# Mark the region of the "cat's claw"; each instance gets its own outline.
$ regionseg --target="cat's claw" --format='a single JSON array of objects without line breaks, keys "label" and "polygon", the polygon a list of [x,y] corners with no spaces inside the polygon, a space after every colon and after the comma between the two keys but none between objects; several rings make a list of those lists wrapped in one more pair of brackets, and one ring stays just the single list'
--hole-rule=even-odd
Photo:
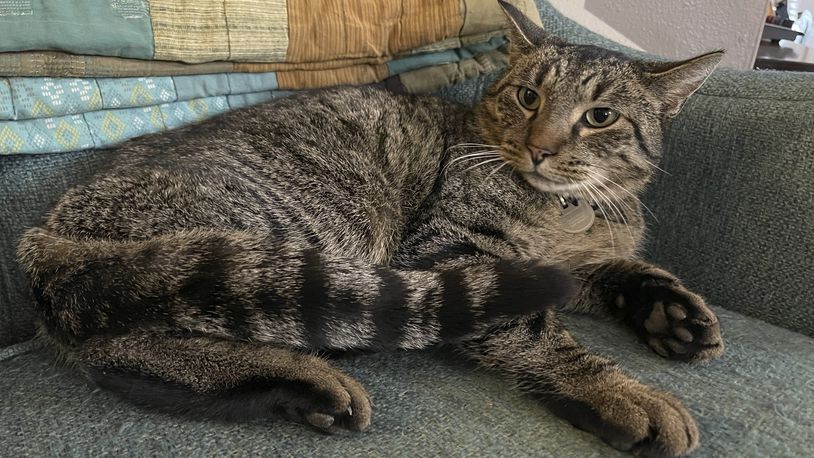
[{"label": "cat's claw", "polygon": [[719,321],[700,296],[688,290],[675,280],[666,278],[652,277],[646,279],[636,288],[629,288],[616,298],[616,306],[624,310],[627,320],[653,351],[666,358],[687,361],[698,361],[716,358],[725,352]]},{"label": "cat's claw", "polygon": [[319,388],[313,387],[311,393],[306,395],[305,402],[299,402],[289,406],[287,414],[288,418],[311,425],[323,432],[332,434],[363,431],[370,425],[372,414],[372,407],[370,399],[366,391],[361,384],[349,376],[333,369],[329,375],[319,380]]}]

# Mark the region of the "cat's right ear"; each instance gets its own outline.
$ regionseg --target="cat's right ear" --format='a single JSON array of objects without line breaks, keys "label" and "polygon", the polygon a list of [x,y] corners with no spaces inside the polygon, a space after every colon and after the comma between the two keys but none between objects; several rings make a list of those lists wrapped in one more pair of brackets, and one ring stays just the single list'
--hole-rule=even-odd
[{"label": "cat's right ear", "polygon": [[664,112],[667,117],[675,117],[681,110],[686,101],[708,78],[724,56],[724,51],[720,50],[701,55],[687,60],[677,62],[655,63],[648,64],[649,68],[647,74],[650,78],[653,89],[662,99]]},{"label": "cat's right ear", "polygon": [[509,30],[510,51],[511,55],[517,52],[522,53],[532,51],[541,47],[546,43],[548,36],[543,29],[532,21],[516,7],[504,0],[497,0],[506,16],[510,25]]}]

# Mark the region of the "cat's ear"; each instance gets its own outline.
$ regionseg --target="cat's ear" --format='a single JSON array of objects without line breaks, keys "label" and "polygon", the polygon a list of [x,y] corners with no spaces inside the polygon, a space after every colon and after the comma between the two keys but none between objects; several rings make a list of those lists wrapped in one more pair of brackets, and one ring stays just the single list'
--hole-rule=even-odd
[{"label": "cat's ear", "polygon": [[548,35],[544,32],[543,28],[537,25],[515,6],[504,0],[497,0],[508,20],[509,26],[509,40],[512,53],[517,52],[521,53],[533,50],[542,46],[546,42]]},{"label": "cat's ear", "polygon": [[674,117],[680,112],[686,100],[696,91],[700,88],[724,56],[724,51],[720,50],[704,54],[684,61],[652,64],[648,66],[647,74],[651,81],[651,85],[655,93],[664,102],[665,116]]}]

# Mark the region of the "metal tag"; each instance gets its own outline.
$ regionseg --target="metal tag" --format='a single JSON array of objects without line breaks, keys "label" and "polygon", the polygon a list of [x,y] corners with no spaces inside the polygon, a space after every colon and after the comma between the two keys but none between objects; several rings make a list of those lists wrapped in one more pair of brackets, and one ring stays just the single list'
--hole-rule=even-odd
[{"label": "metal tag", "polygon": [[568,233],[575,234],[584,232],[591,228],[596,217],[594,210],[587,202],[578,200],[573,200],[564,206],[561,211],[560,223],[563,230]]}]

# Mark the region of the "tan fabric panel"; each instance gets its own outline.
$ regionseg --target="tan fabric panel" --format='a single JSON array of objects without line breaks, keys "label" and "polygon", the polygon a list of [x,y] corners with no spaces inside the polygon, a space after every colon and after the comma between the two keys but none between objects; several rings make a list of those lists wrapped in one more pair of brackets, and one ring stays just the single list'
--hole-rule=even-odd
[{"label": "tan fabric panel", "polygon": [[290,63],[285,62],[277,63],[251,62],[238,62],[234,64],[234,72],[240,72],[255,73],[277,71],[312,70],[327,69],[332,69],[364,65],[382,64],[390,60],[383,57],[374,57],[372,58],[342,59],[317,62],[312,62]]},{"label": "tan fabric panel", "polygon": [[277,62],[285,60],[288,43],[288,22],[286,0],[151,0],[150,8],[154,37],[155,59],[176,60],[191,63],[222,60],[243,61]]},{"label": "tan fabric panel", "polygon": [[173,60],[194,63],[229,59],[229,39],[224,12],[224,0],[150,0],[150,12],[154,36],[154,58],[161,60]]},{"label": "tan fabric panel", "polygon": [[464,23],[459,0],[437,0],[433,1],[421,0],[402,0],[401,19],[399,27],[390,37],[391,49],[390,54],[396,53],[449,38],[458,36]]},{"label": "tan fabric panel", "polygon": [[[505,28],[505,16],[496,0],[461,0],[464,11],[464,24],[460,35],[470,35],[484,33]],[[533,0],[512,0],[512,4],[520,10],[539,25],[543,25],[538,12]]]},{"label": "tan fabric panel", "polygon": [[288,44],[288,22],[286,0],[231,0],[223,2],[229,31],[230,53],[229,59],[235,61],[281,62],[285,60]]},{"label": "tan fabric panel", "polygon": [[282,71],[277,74],[279,89],[306,89],[322,87],[327,87],[346,84],[366,84],[380,81],[386,78],[388,73],[386,64],[362,65],[326,70],[312,70]]},{"label": "tan fabric panel", "polygon": [[383,45],[387,36],[385,30],[372,24],[365,26],[366,18],[379,17],[390,2],[371,1],[363,8],[360,2],[353,2],[338,0],[304,0],[290,2],[288,6],[289,28],[289,44],[287,56],[287,62],[309,62],[333,59],[338,57],[353,58],[372,55],[379,56],[384,54]]},{"label": "tan fabric panel", "polygon": [[288,2],[289,27],[289,44],[287,62],[309,62],[329,59],[388,56],[416,47],[457,36],[463,23],[459,0],[439,0],[433,1],[419,0],[383,1],[335,0],[304,0]]}]

